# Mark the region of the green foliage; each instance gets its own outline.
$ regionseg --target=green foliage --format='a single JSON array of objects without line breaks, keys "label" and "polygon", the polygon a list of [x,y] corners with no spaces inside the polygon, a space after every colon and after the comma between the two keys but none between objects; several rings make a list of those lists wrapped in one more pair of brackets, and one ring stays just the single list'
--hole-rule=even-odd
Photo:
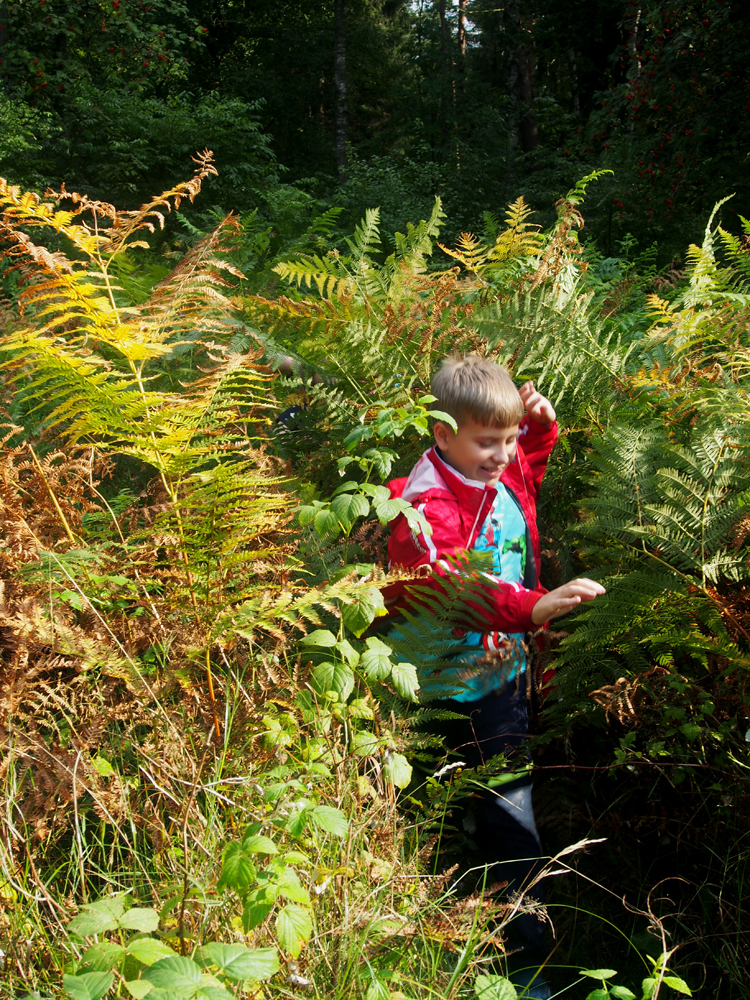
[{"label": "green foliage", "polygon": [[[448,351],[477,350],[509,363],[517,380],[533,377],[556,402],[566,430],[540,506],[546,551],[575,569],[607,580],[608,596],[565,622],[556,693],[546,713],[565,732],[615,716],[620,727],[595,765],[621,773],[643,763],[720,796],[712,771],[721,766],[741,789],[748,758],[740,727],[747,705],[747,635],[742,591],[747,547],[746,364],[743,247],[711,226],[703,247],[692,251],[688,285],[669,301],[651,299],[653,329],[642,334],[643,318],[623,330],[603,311],[605,267],[590,284],[578,236],[585,179],[562,200],[549,230],[532,228],[522,202],[512,204],[504,229],[488,217],[486,245],[498,268],[461,249],[453,255],[463,269],[430,271],[442,209],[393,239],[393,254],[381,255],[376,213],[368,214],[338,256],[328,250],[334,216],[314,218],[274,275],[292,287],[234,296],[230,280],[243,281],[235,219],[224,219],[169,269],[144,246],[168,207],[195,195],[212,168],[206,156],[195,178],[130,213],[60,193],[45,200],[3,185],[3,240],[21,279],[3,319],[6,383],[17,390],[2,466],[4,592],[0,623],[14,640],[0,666],[11,697],[3,701],[4,795],[0,856],[10,899],[21,876],[29,898],[76,900],[80,908],[66,932],[82,944],[63,958],[60,944],[49,944],[49,973],[25,961],[28,982],[61,981],[71,998],[125,989],[136,998],[171,992],[216,1000],[246,981],[272,979],[281,991],[309,983],[329,997],[511,996],[501,943],[503,926],[524,905],[481,890],[459,900],[452,872],[439,874],[447,836],[461,837],[453,815],[477,793],[518,777],[501,757],[474,771],[443,765],[430,706],[418,707],[419,686],[451,665],[454,619],[483,604],[482,560],[460,561],[440,588],[415,585],[418,602],[398,631],[375,634],[384,612],[382,530],[400,513],[419,525],[416,512],[391,500],[380,481],[406,470],[426,443],[430,419],[446,419],[427,392],[430,375]],[[284,476],[269,428],[276,409],[300,399],[309,424]],[[647,963],[646,998],[681,986],[664,943],[660,960]],[[629,997],[608,969],[590,969],[599,996]],[[303,379],[277,379],[269,366],[288,352]],[[249,271],[268,249],[257,227],[246,261]],[[136,906],[119,896],[92,902],[105,886],[132,888]],[[40,928],[55,928],[46,911],[29,906]],[[106,468],[116,476],[111,491],[100,482]]]}]

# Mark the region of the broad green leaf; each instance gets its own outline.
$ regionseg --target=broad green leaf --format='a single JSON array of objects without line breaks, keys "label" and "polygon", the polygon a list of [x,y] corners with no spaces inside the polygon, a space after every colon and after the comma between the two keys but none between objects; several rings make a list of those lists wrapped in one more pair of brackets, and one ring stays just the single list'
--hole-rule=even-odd
[{"label": "broad green leaf", "polygon": [[354,685],[354,674],[352,670],[347,664],[340,662],[336,663],[325,661],[316,666],[312,673],[312,686],[318,694],[323,695],[328,691],[335,691],[340,701],[345,702],[353,691]]},{"label": "broad green leaf", "polygon": [[682,979],[674,975],[664,976],[663,982],[672,989],[688,996],[692,996],[692,991]]},{"label": "broad green leaf", "polygon": [[343,493],[348,493],[359,488],[359,484],[353,480],[349,480],[339,485],[334,491],[332,495],[334,498]]},{"label": "broad green leaf", "polygon": [[341,611],[344,623],[358,638],[375,618],[387,614],[382,594],[376,587],[370,587],[360,592],[354,602],[343,605]]},{"label": "broad green leaf", "polygon": [[205,967],[214,966],[229,978],[237,982],[248,979],[259,980],[268,978],[276,973],[279,968],[278,952],[275,948],[251,949],[241,945],[231,945],[215,942],[198,949],[197,959]]},{"label": "broad green leaf", "polygon": [[327,832],[339,837],[343,837],[347,836],[349,829],[349,822],[343,813],[336,808],[324,805],[319,805],[310,810],[308,814],[314,825]]},{"label": "broad green leaf", "polygon": [[331,647],[335,646],[337,639],[335,635],[328,630],[321,629],[317,629],[300,639],[299,644],[303,646]]},{"label": "broad green leaf", "polygon": [[641,987],[643,1000],[650,1000],[656,987],[657,979],[649,977],[642,980]]},{"label": "broad green leaf", "polygon": [[458,431],[458,426],[455,420],[451,415],[444,411],[438,410],[427,410],[428,415],[434,419],[448,424],[454,431]]},{"label": "broad green leaf", "polygon": [[269,837],[261,835],[251,835],[244,838],[241,845],[243,850],[249,854],[257,853],[258,854],[272,855],[277,853],[277,847]]},{"label": "broad green leaf", "polygon": [[360,657],[359,653],[352,647],[348,640],[342,640],[344,641],[337,642],[335,647],[336,649],[349,666],[354,667],[358,664]]},{"label": "broad green leaf", "polygon": [[636,1000],[636,995],[631,990],[626,987],[617,985],[612,985],[609,989],[611,996],[616,998],[616,1000]]},{"label": "broad green leaf", "polygon": [[[308,906],[312,904],[308,890],[301,883],[299,877],[292,867],[284,867],[278,877],[276,885],[279,894],[285,897],[289,902],[298,903]],[[310,811],[306,811],[305,815],[310,816]]]},{"label": "broad green leaf", "polygon": [[133,930],[139,931],[143,933],[150,933],[156,931],[159,925],[159,915],[153,908],[132,908],[124,913],[119,922],[120,927]]},{"label": "broad green leaf", "polygon": [[126,908],[122,898],[101,899],[92,904],[85,905],[82,910],[68,925],[68,930],[82,937],[97,934],[116,929],[119,925],[119,921]]},{"label": "broad green leaf", "polygon": [[312,933],[312,918],[309,910],[294,904],[289,904],[279,911],[276,921],[276,928],[278,940],[283,950],[295,958],[299,956],[303,946],[309,939]]},{"label": "broad green leaf", "polygon": [[361,666],[369,680],[383,680],[390,674],[392,666],[390,659],[392,648],[377,637],[368,637],[366,640],[367,648],[361,657]]},{"label": "broad green leaf", "polygon": [[373,979],[368,986],[365,995],[365,1000],[390,1000],[391,994],[384,982],[377,979]]},{"label": "broad green leaf", "polygon": [[409,506],[406,501],[400,498],[390,498],[375,505],[375,513],[382,525],[386,525],[404,511]]},{"label": "broad green leaf", "polygon": [[152,965],[163,958],[171,957],[175,952],[167,945],[155,938],[151,937],[145,937],[133,940],[127,946],[125,950],[138,961],[148,966]]},{"label": "broad green leaf", "polygon": [[610,995],[608,989],[599,987],[590,992],[586,997],[586,1000],[609,1000]]},{"label": "broad green leaf", "polygon": [[587,969],[579,970],[579,975],[604,980],[612,977],[617,974],[616,970],[607,969],[603,968],[604,969],[597,969],[589,970]]},{"label": "broad green leaf", "polygon": [[412,767],[403,755],[395,753],[387,753],[384,760],[383,771],[385,777],[398,787],[403,789],[408,786],[412,775]]},{"label": "broad green leaf", "polygon": [[63,974],[63,986],[67,995],[72,1000],[100,1000],[110,989],[114,981],[114,972],[91,972],[78,975]]},{"label": "broad green leaf", "polygon": [[373,756],[378,754],[381,745],[381,741],[375,734],[363,731],[359,732],[355,732],[352,736],[351,743],[352,751],[360,756]]},{"label": "broad green leaf", "polygon": [[183,956],[173,955],[157,962],[144,972],[142,978],[151,982],[154,986],[174,993],[189,1000],[193,997],[202,982],[201,971],[196,962]]},{"label": "broad green leaf", "polygon": [[369,513],[370,503],[365,497],[357,493],[352,494],[342,493],[334,498],[330,505],[332,511],[345,530],[349,531],[356,520],[360,517],[365,516]]},{"label": "broad green leaf", "polygon": [[307,505],[300,508],[298,512],[298,520],[303,527],[308,525],[314,520],[319,508],[313,506]]},{"label": "broad green leaf", "polygon": [[392,664],[391,678],[394,686],[400,695],[404,698],[411,701],[416,702],[418,699],[417,693],[419,688],[419,682],[416,668],[413,664],[404,662],[397,662]]},{"label": "broad green leaf", "polygon": [[508,979],[497,975],[478,975],[475,980],[474,985],[475,996],[481,1000],[516,1000],[517,994],[516,989]]},{"label": "broad green leaf", "polygon": [[143,979],[127,981],[123,984],[130,995],[136,1000],[142,1000],[154,989],[153,984]]},{"label": "broad green leaf", "polygon": [[372,720],[374,717],[373,709],[365,698],[360,698],[352,700],[348,705],[348,709],[349,717],[353,719],[363,719]]},{"label": "broad green leaf", "polygon": [[317,512],[314,519],[314,524],[315,530],[321,538],[332,538],[337,536],[340,532],[340,527],[338,519],[334,513],[329,509],[325,509]]},{"label": "broad green leaf", "polygon": [[203,985],[196,995],[196,1000],[234,1000],[234,994],[229,992],[221,987],[213,985]]},{"label": "broad green leaf", "polygon": [[105,941],[92,946],[85,951],[81,958],[81,965],[87,967],[88,971],[107,972],[114,968],[125,954],[125,949],[119,945]]},{"label": "broad green leaf", "polygon": [[224,854],[221,875],[218,885],[219,890],[227,886],[240,892],[256,880],[257,874],[256,869],[249,852],[247,852],[239,842],[232,842],[226,848]]},{"label": "broad green leaf", "polygon": [[265,921],[272,911],[275,905],[275,899],[270,899],[264,895],[255,897],[247,901],[243,914],[243,926],[246,933],[250,930],[261,925]]}]

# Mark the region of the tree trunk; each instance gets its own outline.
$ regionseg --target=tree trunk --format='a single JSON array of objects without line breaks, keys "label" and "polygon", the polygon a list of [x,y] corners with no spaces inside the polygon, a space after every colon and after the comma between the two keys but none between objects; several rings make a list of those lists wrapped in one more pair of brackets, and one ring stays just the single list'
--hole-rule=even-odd
[{"label": "tree trunk", "polygon": [[0,59],[3,59],[3,66],[0,70],[0,86],[5,82],[5,89],[9,89],[9,81],[5,70],[4,59],[4,52],[8,36],[7,22],[8,18],[8,10],[7,5],[4,0],[0,0]]},{"label": "tree trunk", "polygon": [[348,96],[346,62],[346,0],[334,0],[334,75],[336,96],[335,105],[335,149],[338,178],[342,185],[346,180],[348,128]]},{"label": "tree trunk", "polygon": [[509,0],[506,7],[506,24],[508,31],[508,93],[512,121],[511,128],[515,135],[515,147],[519,141],[524,152],[531,152],[538,144],[538,126],[534,111],[535,91],[535,59],[529,32],[523,26],[518,0]]},{"label": "tree trunk", "polygon": [[568,61],[569,65],[571,94],[572,110],[575,116],[580,119],[580,95],[578,79],[576,54],[575,50],[571,45],[568,50]]}]

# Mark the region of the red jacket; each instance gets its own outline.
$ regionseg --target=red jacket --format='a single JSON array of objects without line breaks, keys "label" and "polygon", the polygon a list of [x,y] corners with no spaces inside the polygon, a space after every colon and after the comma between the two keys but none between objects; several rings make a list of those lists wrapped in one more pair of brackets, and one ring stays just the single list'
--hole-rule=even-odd
[{"label": "red jacket", "polygon": [[[497,494],[496,488],[466,478],[442,460],[433,447],[424,453],[406,478],[394,480],[388,484],[393,497],[403,497],[422,513],[433,528],[432,536],[411,531],[402,513],[393,522],[389,546],[390,565],[394,567],[416,567],[429,564],[433,570],[432,580],[451,571],[445,556],[459,556],[472,547]],[[490,616],[484,610],[479,625],[482,631],[523,632],[535,630],[531,617],[533,607],[546,590],[538,585],[540,566],[540,548],[536,517],[536,502],[547,461],[558,435],[557,423],[548,428],[526,418],[520,424],[517,457],[502,474],[501,480],[514,494],[525,517],[534,557],[535,572],[531,589],[495,578],[483,596],[491,606]],[[409,582],[398,581],[384,589],[384,596],[390,613],[395,613],[407,602]]]}]

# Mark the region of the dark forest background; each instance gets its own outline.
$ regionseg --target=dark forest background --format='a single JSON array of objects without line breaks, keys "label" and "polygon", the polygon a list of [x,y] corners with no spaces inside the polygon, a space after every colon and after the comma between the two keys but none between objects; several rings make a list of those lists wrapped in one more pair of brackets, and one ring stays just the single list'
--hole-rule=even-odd
[{"label": "dark forest background", "polygon": [[197,148],[213,148],[220,174],[208,194],[216,205],[243,211],[255,210],[277,230],[301,211],[343,205],[342,223],[354,223],[368,206],[380,205],[386,232],[428,215],[436,193],[443,197],[453,234],[480,226],[483,210],[498,213],[521,192],[547,223],[556,198],[595,167],[614,170],[588,199],[587,233],[607,256],[657,243],[662,264],[699,236],[714,202],[736,192],[727,214],[746,212],[750,93],[747,5],[736,0],[680,0],[670,3],[630,0],[510,0],[501,7],[492,0],[295,0],[270,4],[253,0],[6,0],[0,4],[0,57],[2,61],[0,171],[15,182],[38,187],[60,183],[124,204],[167,186],[190,169],[190,156]]}]

